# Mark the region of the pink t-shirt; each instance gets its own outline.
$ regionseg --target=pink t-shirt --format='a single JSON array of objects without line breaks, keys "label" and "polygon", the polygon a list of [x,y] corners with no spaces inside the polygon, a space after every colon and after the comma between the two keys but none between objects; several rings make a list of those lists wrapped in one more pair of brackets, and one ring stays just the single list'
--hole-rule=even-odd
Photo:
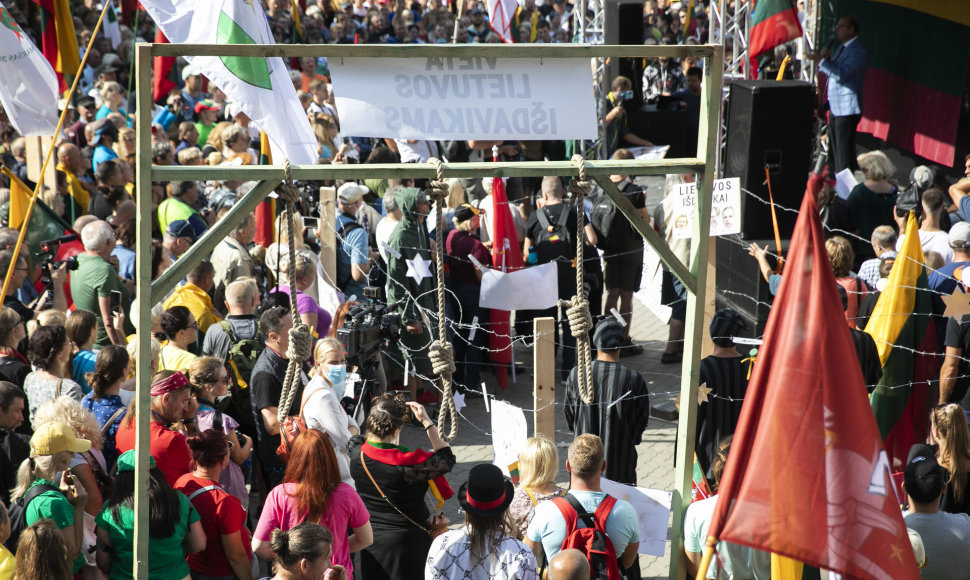
[{"label": "pink t-shirt", "polygon": [[[327,527],[333,535],[332,564],[345,566],[348,578],[353,578],[353,567],[350,559],[347,528],[355,529],[369,522],[369,513],[354,488],[344,483],[340,483],[329,499],[330,508],[319,523]],[[296,483],[285,483],[275,487],[268,495],[253,536],[257,540],[268,542],[274,529],[288,530],[303,522],[306,514],[297,512],[297,499],[290,495],[296,491]]]}]

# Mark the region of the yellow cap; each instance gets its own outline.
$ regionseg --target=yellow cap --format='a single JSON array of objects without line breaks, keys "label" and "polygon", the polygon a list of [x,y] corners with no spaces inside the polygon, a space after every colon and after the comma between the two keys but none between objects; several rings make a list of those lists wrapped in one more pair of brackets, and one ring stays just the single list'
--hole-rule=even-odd
[{"label": "yellow cap", "polygon": [[40,426],[34,433],[30,441],[31,450],[35,455],[42,456],[54,455],[61,452],[68,451],[79,453],[88,451],[92,445],[89,440],[77,438],[72,428],[61,422],[52,422]]}]

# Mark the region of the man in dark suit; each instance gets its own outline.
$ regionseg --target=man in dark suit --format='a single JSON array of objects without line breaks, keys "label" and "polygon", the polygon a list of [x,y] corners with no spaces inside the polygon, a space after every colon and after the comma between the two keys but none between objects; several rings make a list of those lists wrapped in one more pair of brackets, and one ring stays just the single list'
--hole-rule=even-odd
[{"label": "man in dark suit", "polygon": [[836,23],[835,32],[840,45],[833,54],[828,47],[812,55],[812,59],[819,62],[819,70],[828,76],[827,95],[831,114],[828,131],[830,149],[835,173],[848,167],[853,170],[858,169],[855,153],[854,139],[857,125],[861,119],[863,83],[867,66],[867,52],[858,40],[859,24],[855,17],[845,16]]}]

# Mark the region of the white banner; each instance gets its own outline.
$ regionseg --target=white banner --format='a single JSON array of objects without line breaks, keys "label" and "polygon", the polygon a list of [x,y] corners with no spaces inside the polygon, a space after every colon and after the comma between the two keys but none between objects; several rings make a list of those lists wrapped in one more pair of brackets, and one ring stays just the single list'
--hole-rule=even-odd
[{"label": "white banner", "polygon": [[558,270],[555,261],[545,264],[526,268],[510,273],[504,273],[498,270],[488,269],[484,272],[481,282],[480,307],[511,311],[524,309],[541,310],[551,308],[558,303]]},{"label": "white banner", "polygon": [[57,125],[58,80],[52,67],[2,5],[0,5],[0,101],[13,126],[23,136],[53,136]]},{"label": "white banner", "polygon": [[518,461],[518,457],[528,438],[528,429],[526,419],[522,409],[504,401],[496,399],[491,402],[491,425],[493,441],[493,464],[499,467],[506,476],[510,475],[508,466]]},{"label": "white banner", "polygon": [[[741,205],[741,191],[739,178],[716,179],[713,183],[712,206],[710,236],[716,236],[740,233]],[[696,183],[679,184],[674,188],[673,195],[677,196],[676,204],[677,210],[673,216],[664,219],[674,219],[674,227],[673,238],[678,239],[690,239],[693,229],[693,222],[696,211]]]},{"label": "white banner", "polygon": [[332,58],[328,60],[343,133],[363,137],[389,137],[423,140],[482,139],[539,140],[595,139],[597,134],[596,108],[588,59],[436,58]]},{"label": "white banner", "polygon": [[665,552],[669,516],[671,507],[671,492],[627,485],[602,478],[601,483],[602,491],[631,503],[638,516],[640,541],[638,550],[639,554],[662,557]]}]

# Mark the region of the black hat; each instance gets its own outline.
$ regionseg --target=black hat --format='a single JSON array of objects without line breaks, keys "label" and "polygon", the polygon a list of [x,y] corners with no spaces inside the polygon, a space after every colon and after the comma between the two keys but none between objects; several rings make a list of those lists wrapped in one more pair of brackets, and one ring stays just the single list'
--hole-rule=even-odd
[{"label": "black hat", "polygon": [[938,500],[943,491],[945,482],[945,471],[938,463],[932,448],[924,444],[916,444],[911,448],[907,464],[904,471],[905,492],[917,503],[930,503]]},{"label": "black hat", "polygon": [[732,309],[723,309],[716,312],[712,318],[709,331],[712,341],[717,345],[726,348],[728,348],[734,345],[732,338],[741,330],[746,330],[748,325],[741,315],[736,311]]},{"label": "black hat", "polygon": [[466,203],[461,205],[454,210],[453,216],[455,220],[460,223],[469,220],[476,215],[480,215],[484,211]]},{"label": "black hat", "polygon": [[463,511],[479,517],[491,517],[505,512],[512,501],[514,493],[514,486],[498,467],[492,464],[479,464],[470,469],[468,481],[459,488],[458,499]]},{"label": "black hat", "polygon": [[90,96],[82,96],[77,99],[76,104],[77,107],[85,107],[89,108],[95,106],[96,102],[94,98]]},{"label": "black hat", "polygon": [[593,344],[597,350],[609,351],[613,351],[620,348],[623,344],[624,334],[623,326],[613,317],[604,319],[596,326],[593,337]]}]

